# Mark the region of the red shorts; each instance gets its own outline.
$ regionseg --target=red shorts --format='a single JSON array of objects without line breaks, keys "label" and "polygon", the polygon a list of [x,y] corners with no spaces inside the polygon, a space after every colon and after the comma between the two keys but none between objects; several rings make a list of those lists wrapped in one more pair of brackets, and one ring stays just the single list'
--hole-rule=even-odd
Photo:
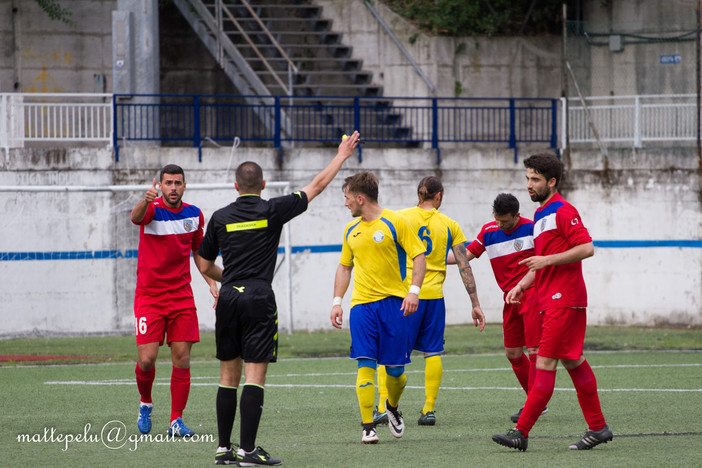
[{"label": "red shorts", "polygon": [[586,308],[561,308],[559,309],[550,309],[543,312],[543,325],[541,342],[539,348],[538,355],[550,358],[557,359],[577,360],[582,356],[584,339],[586,327]]},{"label": "red shorts", "polygon": [[533,304],[535,295],[535,288],[529,288],[524,293],[519,304],[510,304],[504,303],[503,312],[503,328],[504,346],[507,348],[514,348],[526,346],[528,348],[538,348],[541,340],[542,314],[534,308]]},{"label": "red shorts", "polygon": [[165,334],[169,344],[174,341],[193,342],[199,342],[199,324],[193,297],[170,299],[165,295],[156,297],[141,295],[135,295],[134,305],[136,345],[158,342],[163,346]]}]

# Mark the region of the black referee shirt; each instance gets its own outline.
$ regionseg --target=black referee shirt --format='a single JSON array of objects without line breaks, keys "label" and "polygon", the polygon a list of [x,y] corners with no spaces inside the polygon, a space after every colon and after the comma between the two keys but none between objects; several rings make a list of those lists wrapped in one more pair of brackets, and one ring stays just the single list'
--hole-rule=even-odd
[{"label": "black referee shirt", "polygon": [[200,256],[208,260],[215,260],[221,249],[223,264],[223,285],[243,280],[258,279],[272,283],[281,232],[284,224],[305,211],[308,205],[307,195],[303,192],[297,192],[265,201],[259,195],[243,195],[238,197],[236,201],[223,208],[216,211],[208,223],[206,232],[198,251]]}]

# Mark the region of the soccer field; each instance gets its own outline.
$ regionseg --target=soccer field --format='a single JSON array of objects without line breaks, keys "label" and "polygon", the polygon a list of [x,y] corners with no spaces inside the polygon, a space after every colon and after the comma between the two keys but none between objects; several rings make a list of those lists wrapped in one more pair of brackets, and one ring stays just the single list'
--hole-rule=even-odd
[{"label": "soccer field", "polygon": [[[400,404],[407,426],[403,439],[395,440],[384,426],[379,427],[379,445],[362,446],[360,419],[354,387],[356,371],[355,362],[345,358],[284,359],[270,367],[258,443],[289,467],[510,466],[702,466],[702,351],[616,351],[591,353],[587,356],[598,378],[603,411],[615,435],[614,441],[585,452],[568,451],[568,444],[580,438],[586,429],[568,373],[560,367],[548,413],[541,417],[530,436],[529,451],[522,453],[493,444],[491,435],[513,427],[508,417],[522,406],[525,397],[502,354],[450,355],[444,357],[444,376],[437,404],[437,426],[420,428],[416,423],[423,400],[423,364],[421,356],[413,355],[414,363],[408,366],[408,384]],[[164,436],[168,425],[170,362],[159,361],[154,392],[154,427],[150,441],[140,439],[136,426],[138,395],[134,381],[134,362],[0,367],[3,419],[0,446],[4,466],[161,466],[212,466],[217,441],[215,408],[219,363],[207,360],[192,363],[193,383],[184,419],[201,439],[187,442],[169,440]],[[239,439],[237,416],[233,441]]]}]

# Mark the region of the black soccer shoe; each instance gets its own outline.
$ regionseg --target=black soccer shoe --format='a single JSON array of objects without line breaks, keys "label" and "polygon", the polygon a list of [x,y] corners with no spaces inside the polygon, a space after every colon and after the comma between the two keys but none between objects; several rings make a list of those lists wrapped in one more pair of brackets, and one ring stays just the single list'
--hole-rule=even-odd
[{"label": "black soccer shoe", "polygon": [[[516,424],[518,421],[524,408],[522,407],[518,412],[512,415],[511,414],[510,420],[514,423]],[[543,415],[548,412],[548,407],[545,407],[543,411],[542,410],[541,415]]]},{"label": "black soccer shoe", "polygon": [[569,446],[569,449],[574,450],[588,450],[602,443],[606,443],[613,440],[613,434],[609,427],[606,424],[600,431],[588,431],[581,440],[574,443]]},{"label": "black soccer shoe", "polygon": [[522,432],[516,428],[510,430],[504,434],[496,434],[492,436],[492,440],[497,443],[504,446],[522,451],[526,451],[528,446],[528,437],[524,437]]},{"label": "black soccer shoe", "polygon": [[270,456],[267,452],[260,447],[256,447],[251,453],[246,453],[243,449],[239,448],[236,454],[236,465],[242,467],[247,466],[277,466],[282,464],[281,460]]}]

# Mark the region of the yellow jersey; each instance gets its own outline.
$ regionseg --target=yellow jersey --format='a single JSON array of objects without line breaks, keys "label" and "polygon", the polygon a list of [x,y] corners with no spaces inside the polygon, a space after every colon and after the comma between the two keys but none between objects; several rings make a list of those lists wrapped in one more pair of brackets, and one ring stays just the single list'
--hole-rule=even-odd
[{"label": "yellow jersey", "polygon": [[[467,240],[457,222],[436,209],[428,210],[415,206],[415,207],[399,210],[398,213],[406,217],[425,246],[426,272],[419,296],[420,299],[438,299],[443,297],[443,285],[446,275],[446,258],[452,247],[460,243],[466,243]],[[408,262],[408,277],[411,277],[412,262]]]},{"label": "yellow jersey", "polygon": [[391,210],[383,209],[380,217],[372,222],[365,222],[360,218],[356,218],[345,226],[340,264],[353,267],[354,286],[350,306],[378,301],[391,296],[403,298],[407,295],[411,279],[411,270],[408,271],[407,264],[412,264],[411,260],[425,251],[424,246],[406,218]]}]

